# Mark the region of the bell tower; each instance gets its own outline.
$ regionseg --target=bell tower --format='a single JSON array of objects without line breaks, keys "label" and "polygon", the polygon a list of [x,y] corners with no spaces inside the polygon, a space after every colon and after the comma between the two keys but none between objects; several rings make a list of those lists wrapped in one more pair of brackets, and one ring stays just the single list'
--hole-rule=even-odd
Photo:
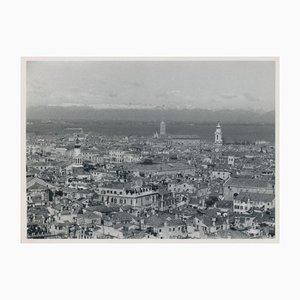
[{"label": "bell tower", "polygon": [[215,134],[215,145],[222,145],[223,143],[222,135],[222,131],[221,126],[219,121],[216,127]]},{"label": "bell tower", "polygon": [[81,147],[80,140],[79,142],[78,136],[77,136],[74,148],[73,156],[75,160],[75,165],[78,166],[82,166],[82,160]]},{"label": "bell tower", "polygon": [[160,135],[162,136],[166,135],[166,125],[164,121],[161,121],[160,126]]}]

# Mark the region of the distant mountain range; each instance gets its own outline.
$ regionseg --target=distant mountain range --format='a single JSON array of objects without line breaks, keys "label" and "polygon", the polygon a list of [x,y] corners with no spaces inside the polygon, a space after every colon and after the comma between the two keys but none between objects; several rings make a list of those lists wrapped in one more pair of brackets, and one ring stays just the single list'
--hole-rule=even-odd
[{"label": "distant mountain range", "polygon": [[113,108],[99,109],[87,106],[53,106],[31,106],[27,107],[27,119],[46,120],[71,120],[116,121],[158,121],[163,120],[167,121],[190,122],[208,123],[221,121],[223,123],[235,123],[239,124],[256,123],[262,123],[275,124],[275,111],[265,112],[260,111],[238,110],[218,110],[196,109],[170,109],[148,108]]}]

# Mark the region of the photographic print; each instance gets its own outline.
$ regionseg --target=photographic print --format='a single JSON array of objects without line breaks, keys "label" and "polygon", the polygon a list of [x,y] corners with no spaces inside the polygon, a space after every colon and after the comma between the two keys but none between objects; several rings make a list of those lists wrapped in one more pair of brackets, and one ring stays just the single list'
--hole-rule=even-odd
[{"label": "photographic print", "polygon": [[196,242],[233,241],[275,241],[278,237],[278,210],[276,164],[277,147],[276,130],[278,124],[276,120],[278,97],[278,59],[274,58],[104,58],[24,58],[22,62],[23,154],[22,237],[25,242],[46,240],[59,241],[151,241]]}]

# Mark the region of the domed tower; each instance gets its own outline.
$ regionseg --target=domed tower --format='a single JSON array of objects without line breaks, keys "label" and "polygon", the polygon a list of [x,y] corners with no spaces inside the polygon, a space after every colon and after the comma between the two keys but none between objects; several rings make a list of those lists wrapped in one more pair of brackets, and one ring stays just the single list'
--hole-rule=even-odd
[{"label": "domed tower", "polygon": [[223,143],[222,135],[222,131],[221,126],[219,121],[216,127],[215,136],[215,144],[218,145],[222,145]]},{"label": "domed tower", "polygon": [[73,155],[73,156],[75,160],[75,165],[80,166],[82,166],[82,161],[81,146],[80,142],[78,138],[78,135],[75,142],[74,150]]},{"label": "domed tower", "polygon": [[160,126],[160,134],[161,136],[166,135],[166,125],[164,121],[161,121]]}]

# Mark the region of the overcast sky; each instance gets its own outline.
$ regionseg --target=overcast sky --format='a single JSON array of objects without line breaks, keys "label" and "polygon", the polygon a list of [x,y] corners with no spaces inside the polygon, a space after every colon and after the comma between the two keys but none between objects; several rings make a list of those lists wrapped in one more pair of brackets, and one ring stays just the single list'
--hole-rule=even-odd
[{"label": "overcast sky", "polygon": [[154,106],[162,106],[176,108],[231,109],[249,109],[269,111],[275,108],[275,62],[229,62],[196,61],[192,62],[183,61],[161,62],[129,61],[101,62],[49,62],[27,62],[27,105],[34,105],[92,105],[96,107],[119,106],[135,107]]}]

